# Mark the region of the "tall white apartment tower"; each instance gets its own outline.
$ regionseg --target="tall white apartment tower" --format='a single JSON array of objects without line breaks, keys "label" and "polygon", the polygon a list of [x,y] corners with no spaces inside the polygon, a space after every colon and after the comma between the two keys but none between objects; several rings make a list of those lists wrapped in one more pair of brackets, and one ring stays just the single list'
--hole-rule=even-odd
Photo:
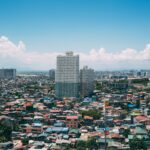
[{"label": "tall white apartment tower", "polygon": [[57,56],[57,64],[55,76],[55,80],[56,86],[55,85],[56,95],[58,97],[79,97],[79,55],[74,55],[73,52],[66,52],[66,55],[64,56],[61,55]]}]

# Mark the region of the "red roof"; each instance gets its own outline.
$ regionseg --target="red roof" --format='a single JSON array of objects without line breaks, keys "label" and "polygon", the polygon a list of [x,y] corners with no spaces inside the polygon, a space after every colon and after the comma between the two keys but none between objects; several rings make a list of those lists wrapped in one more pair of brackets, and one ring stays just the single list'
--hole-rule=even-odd
[{"label": "red roof", "polygon": [[15,109],[18,111],[23,110],[23,108],[19,108],[21,107]]},{"label": "red roof", "polygon": [[122,122],[122,120],[116,119],[112,121],[116,123]]},{"label": "red roof", "polygon": [[112,138],[119,138],[121,136],[117,133],[113,133],[115,134],[112,134]]},{"label": "red roof", "polygon": [[149,130],[150,130],[150,125],[146,125],[146,129]]},{"label": "red roof", "polygon": [[61,110],[55,109],[49,111],[52,113],[57,113],[61,112]]},{"label": "red roof", "polygon": [[19,149],[28,148],[25,146],[18,146],[14,148],[15,150]]},{"label": "red roof", "polygon": [[114,107],[110,106],[107,106],[104,108],[108,109],[112,109]]},{"label": "red roof", "polygon": [[49,114],[44,114],[44,117],[47,118],[49,117]]},{"label": "red roof", "polygon": [[144,116],[138,116],[134,118],[139,122],[144,121],[150,121],[150,119]]},{"label": "red roof", "polygon": [[23,106],[26,107],[34,105],[31,103],[33,102],[25,102]]},{"label": "red roof", "polygon": [[78,116],[66,116],[66,119],[78,119]]}]

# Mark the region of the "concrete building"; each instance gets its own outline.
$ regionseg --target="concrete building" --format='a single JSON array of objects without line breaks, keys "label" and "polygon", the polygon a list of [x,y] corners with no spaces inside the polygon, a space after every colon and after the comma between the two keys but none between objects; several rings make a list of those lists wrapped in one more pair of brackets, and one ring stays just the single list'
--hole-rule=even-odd
[{"label": "concrete building", "polygon": [[150,78],[150,71],[147,71],[146,73],[146,77],[149,78]]},{"label": "concrete building", "polygon": [[94,70],[89,68],[86,66],[84,67],[82,67],[84,68],[80,70],[80,90],[81,94],[80,92],[81,97],[83,97],[91,95],[94,89],[94,82],[93,84],[95,76]]},{"label": "concrete building", "polygon": [[15,79],[16,77],[16,69],[0,69],[0,79]]},{"label": "concrete building", "polygon": [[73,52],[67,52],[65,56],[63,56],[59,55],[57,58],[57,67],[55,76],[56,90],[56,96],[59,97],[79,97],[79,55],[74,55]]},{"label": "concrete building", "polygon": [[72,128],[78,128],[78,116],[66,116],[66,126]]},{"label": "concrete building", "polygon": [[55,80],[55,71],[56,70],[52,69],[50,70],[49,71],[49,76],[50,80]]}]

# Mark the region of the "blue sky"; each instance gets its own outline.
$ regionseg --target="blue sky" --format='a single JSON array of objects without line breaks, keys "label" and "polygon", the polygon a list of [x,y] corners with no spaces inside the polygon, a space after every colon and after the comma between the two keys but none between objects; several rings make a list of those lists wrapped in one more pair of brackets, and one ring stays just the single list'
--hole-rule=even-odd
[{"label": "blue sky", "polygon": [[93,48],[97,48],[104,47],[110,51],[115,51],[129,47],[140,49],[144,47],[150,40],[150,0],[0,0],[0,34],[7,36],[11,39],[16,42],[22,40],[26,43],[29,50],[47,51],[54,50],[60,51],[64,51],[69,49],[77,51],[87,51]]},{"label": "blue sky", "polygon": [[150,0],[0,0],[0,35],[8,37],[16,45],[20,40],[25,43],[27,52],[37,52],[41,53],[52,52],[56,51],[59,52],[63,52],[67,50],[74,50],[75,52],[79,52],[88,53],[92,49],[96,49],[105,48],[108,52],[113,53],[119,52],[127,48],[133,48],[139,51],[144,49],[146,44],[150,43]]}]

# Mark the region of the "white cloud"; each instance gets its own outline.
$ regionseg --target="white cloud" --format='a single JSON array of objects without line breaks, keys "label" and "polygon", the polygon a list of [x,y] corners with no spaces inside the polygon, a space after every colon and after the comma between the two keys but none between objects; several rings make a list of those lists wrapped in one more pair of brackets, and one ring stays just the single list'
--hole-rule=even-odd
[{"label": "white cloud", "polygon": [[[143,50],[139,51],[134,49],[128,48],[124,50],[117,52],[109,52],[104,49],[105,48],[98,49],[100,50],[93,49],[87,53],[82,53],[84,52],[77,53],[81,56],[80,57],[81,66],[86,65],[98,70],[117,69],[139,69],[141,68],[148,69],[150,64],[150,44],[148,44]],[[43,70],[47,70],[51,68],[55,68],[56,62],[56,57],[61,53],[53,52],[41,52],[31,51],[33,52],[26,51],[26,47],[24,43],[21,41],[19,41],[18,45],[15,44],[6,37],[1,35],[0,40],[0,67],[15,67],[21,69],[26,69]]]}]

